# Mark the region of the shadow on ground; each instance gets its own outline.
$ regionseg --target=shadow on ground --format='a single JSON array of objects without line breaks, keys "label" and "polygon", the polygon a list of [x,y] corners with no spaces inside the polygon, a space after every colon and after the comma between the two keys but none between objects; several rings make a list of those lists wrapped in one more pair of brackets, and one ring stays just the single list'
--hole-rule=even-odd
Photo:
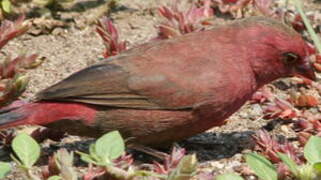
[{"label": "shadow on ground", "polygon": [[186,149],[190,153],[196,153],[199,160],[202,161],[214,160],[218,160],[231,157],[236,154],[241,152],[246,149],[251,149],[255,146],[252,138],[251,138],[254,133],[253,131],[245,131],[241,132],[221,133],[210,132],[201,134],[190,138],[180,143],[180,145]]}]

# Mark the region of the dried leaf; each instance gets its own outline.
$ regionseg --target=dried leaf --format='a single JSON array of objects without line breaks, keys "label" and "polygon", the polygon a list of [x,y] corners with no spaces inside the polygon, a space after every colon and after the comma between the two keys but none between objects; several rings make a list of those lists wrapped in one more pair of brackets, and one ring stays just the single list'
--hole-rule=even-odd
[{"label": "dried leaf", "polygon": [[318,105],[319,103],[319,102],[314,96],[306,94],[304,94],[300,95],[300,96],[296,98],[292,98],[291,100],[294,105],[300,107],[314,107]]}]

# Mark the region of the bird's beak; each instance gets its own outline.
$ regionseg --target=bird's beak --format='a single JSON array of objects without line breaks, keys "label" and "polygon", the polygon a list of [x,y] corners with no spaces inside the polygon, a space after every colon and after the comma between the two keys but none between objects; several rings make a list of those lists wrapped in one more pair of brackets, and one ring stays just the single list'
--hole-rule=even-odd
[{"label": "bird's beak", "polygon": [[316,80],[316,76],[314,72],[313,68],[310,62],[311,61],[306,60],[308,61],[305,61],[306,63],[298,65],[295,68],[295,73],[296,75],[300,75],[312,80]]}]

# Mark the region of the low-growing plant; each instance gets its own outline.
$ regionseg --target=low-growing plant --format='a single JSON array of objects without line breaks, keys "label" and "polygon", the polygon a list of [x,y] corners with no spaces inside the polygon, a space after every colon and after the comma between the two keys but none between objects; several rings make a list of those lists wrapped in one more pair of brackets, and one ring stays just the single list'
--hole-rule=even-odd
[{"label": "low-growing plant", "polygon": [[[320,170],[321,164],[321,138],[316,136],[311,136],[307,143],[304,147],[304,157],[305,161],[298,164],[298,160],[294,158],[292,154],[280,152],[276,152],[277,156],[286,166],[288,171],[292,172],[292,176],[299,180],[316,180],[321,178],[321,168]],[[280,177],[280,172],[278,172],[276,166],[274,165],[267,159],[263,156],[256,153],[250,153],[245,156],[246,162],[259,178],[263,180],[277,180],[279,175]]]},{"label": "low-growing plant", "polygon": [[293,159],[295,160],[295,162],[300,164],[304,163],[304,160],[300,152],[300,149],[295,146],[289,142],[284,140],[282,142],[276,139],[276,137],[269,135],[268,131],[260,130],[253,137],[253,138],[256,144],[255,149],[255,150],[259,152],[266,157],[271,161],[274,163],[278,163],[282,161],[281,160],[278,155],[278,153],[284,153],[288,155]]},{"label": "low-growing plant", "polygon": [[226,174],[220,175],[216,177],[216,180],[244,180],[242,177],[236,174],[232,173],[228,173]]},{"label": "low-growing plant", "polygon": [[[13,59],[8,56],[0,63],[0,107],[8,104],[17,99],[24,91],[28,82],[28,78],[23,73],[28,69],[37,67],[42,61],[36,58],[39,56],[37,54],[27,55],[23,54]],[[17,20],[13,22],[11,21],[5,20],[1,22],[0,31],[0,49],[4,47],[9,41],[25,33],[29,28],[29,24],[26,22],[24,22],[24,16],[20,16]]]},{"label": "low-growing plant", "polygon": [[158,8],[160,15],[164,17],[167,21],[163,22],[158,26],[159,32],[157,39],[165,39],[170,38],[192,32],[195,32],[204,30],[206,25],[211,25],[211,18],[213,18],[214,12],[211,6],[211,0],[205,0],[201,2],[193,2],[190,8],[184,11],[180,10],[179,5],[180,1],[174,0],[170,6],[162,6]]},{"label": "low-growing plant", "polygon": [[[156,162],[152,164],[145,164],[141,166],[133,166],[133,158],[125,152],[125,143],[118,131],[113,131],[102,136],[94,143],[89,146],[89,153],[77,152],[83,161],[88,163],[88,170],[81,176],[75,169],[73,164],[74,156],[74,152],[69,152],[65,149],[60,149],[50,157],[49,157],[47,166],[43,168],[40,174],[35,173],[34,169],[34,165],[38,160],[40,156],[40,145],[30,136],[24,133],[18,134],[12,141],[12,148],[14,153],[11,157],[17,165],[18,170],[25,179],[31,179],[36,180],[45,178],[51,180],[66,179],[75,180],[80,178],[84,180],[91,180],[98,177],[103,178],[111,177],[115,179],[130,180],[148,177],[158,180],[188,180],[198,175],[196,169],[198,165],[198,162],[195,154],[189,155],[185,155],[185,150],[180,148],[174,148],[171,154],[166,156],[163,164]],[[9,174],[11,168],[10,163],[0,162],[0,177],[4,177]]]},{"label": "low-growing plant", "polygon": [[61,172],[57,175],[51,176],[48,178],[58,178],[72,180],[77,180],[78,177],[77,172],[76,172],[74,167],[73,166],[74,154],[73,152],[69,152],[65,149],[60,149],[55,153],[53,157],[54,163],[55,164],[58,171],[59,172]]},{"label": "low-growing plant", "polygon": [[30,2],[30,0],[17,0],[19,1],[13,0],[0,0],[0,19],[1,21],[5,19],[6,17],[10,17],[11,15],[15,14],[14,7],[16,7],[16,6],[21,4],[24,3]]},{"label": "low-growing plant", "polygon": [[2,0],[0,1],[1,3],[1,8],[2,14],[7,13],[11,13],[12,11],[12,6],[11,8],[12,4],[10,0]]},{"label": "low-growing plant", "polygon": [[96,31],[100,36],[102,39],[105,46],[105,50],[103,54],[103,57],[106,58],[116,55],[123,51],[127,49],[126,44],[128,43],[125,41],[120,41],[119,38],[119,34],[117,29],[109,18],[105,17],[103,17],[103,18],[99,20],[98,25],[96,29]]},{"label": "low-growing plant", "polygon": [[185,155],[185,150],[181,149],[173,149],[172,154],[166,157],[163,165],[159,163],[155,163],[150,165],[145,165],[145,167],[149,167],[150,171],[137,169],[131,165],[132,159],[125,155],[125,147],[124,142],[120,135],[118,131],[113,131],[103,136],[96,141],[96,143],[92,144],[89,149],[89,154],[78,152],[81,156],[81,159],[88,163],[94,164],[98,166],[103,166],[105,170],[108,175],[118,179],[131,179],[135,177],[145,177],[151,176],[160,179],[175,180],[184,179],[188,179],[196,175],[197,160],[195,155]]},{"label": "low-growing plant", "polygon": [[113,177],[120,179],[128,179],[133,178],[134,174],[132,170],[129,165],[127,166],[128,170],[124,170],[118,165],[122,164],[122,161],[117,158],[121,158],[121,156],[125,154],[125,145],[123,140],[119,132],[117,131],[113,131],[111,132],[106,134],[98,139],[95,143],[90,145],[89,150],[89,154],[78,152],[76,153],[80,154],[82,160],[88,163],[94,164],[95,165],[104,167],[106,172]]},{"label": "low-growing plant", "polygon": [[17,163],[19,171],[21,172],[25,179],[40,179],[31,171],[32,167],[36,162],[40,156],[40,147],[38,143],[32,138],[28,135],[24,133],[21,133],[14,138],[12,142],[12,148],[15,154],[16,155],[11,155],[11,158]]},{"label": "low-growing plant", "polygon": [[1,162],[0,160],[0,177],[1,179],[6,177],[10,172],[12,167],[11,167],[10,163],[5,162]]}]

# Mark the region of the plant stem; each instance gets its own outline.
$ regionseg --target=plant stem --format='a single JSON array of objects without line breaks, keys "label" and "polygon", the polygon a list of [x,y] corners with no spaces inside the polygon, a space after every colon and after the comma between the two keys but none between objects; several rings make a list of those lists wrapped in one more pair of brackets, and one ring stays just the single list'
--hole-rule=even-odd
[{"label": "plant stem", "polygon": [[294,0],[294,3],[298,11],[301,16],[304,23],[307,29],[307,30],[311,37],[319,53],[321,53],[321,42],[318,36],[313,29],[313,28],[307,17],[304,12],[303,7],[302,1],[298,0]]}]

